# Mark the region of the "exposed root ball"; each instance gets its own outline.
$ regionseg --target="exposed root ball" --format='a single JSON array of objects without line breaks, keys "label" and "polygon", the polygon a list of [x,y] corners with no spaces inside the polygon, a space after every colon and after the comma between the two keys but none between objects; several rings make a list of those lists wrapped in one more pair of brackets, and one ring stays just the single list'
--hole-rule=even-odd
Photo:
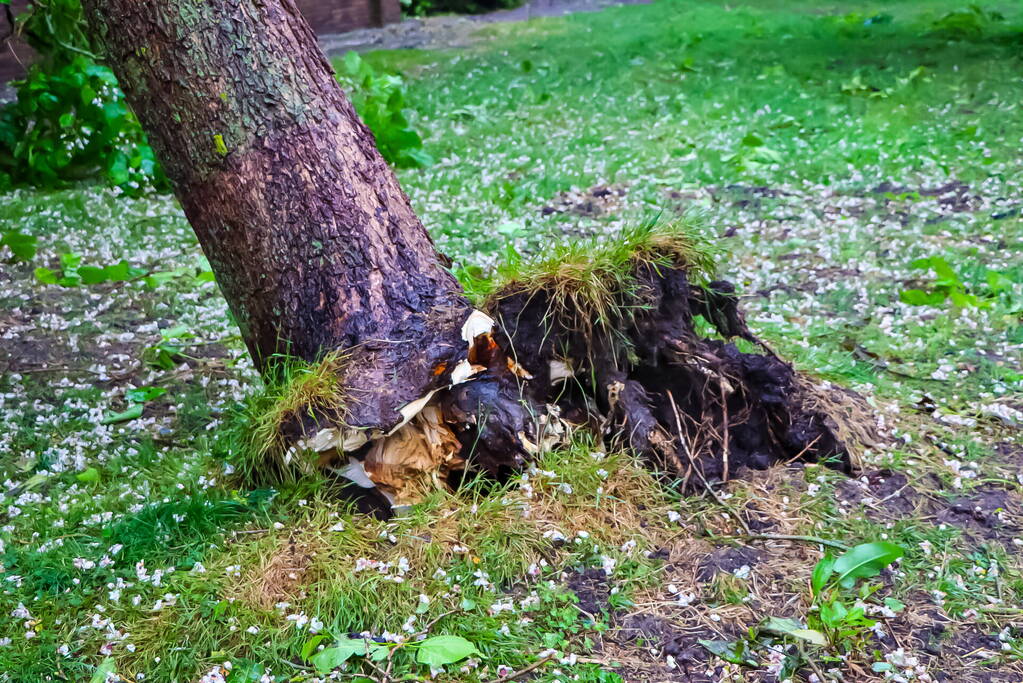
[{"label": "exposed root ball", "polygon": [[[578,319],[579,311],[560,310],[570,300],[553,290],[510,286],[491,295],[489,311],[499,323],[498,344],[534,377],[523,385],[523,393],[536,405],[555,402],[567,418],[599,425],[605,435],[623,440],[657,467],[693,487],[726,480],[742,466],[761,470],[776,462],[801,459],[827,462],[848,472],[852,465],[842,430],[808,383],[750,333],[738,310],[730,282],[712,282],[705,286],[690,285],[684,266],[668,267],[638,259],[629,274],[630,282],[607,304],[601,326],[564,326],[561,321]],[[709,322],[723,339],[706,338],[697,333],[696,315]],[[762,353],[743,353],[729,339],[737,337],[761,348]]]}]

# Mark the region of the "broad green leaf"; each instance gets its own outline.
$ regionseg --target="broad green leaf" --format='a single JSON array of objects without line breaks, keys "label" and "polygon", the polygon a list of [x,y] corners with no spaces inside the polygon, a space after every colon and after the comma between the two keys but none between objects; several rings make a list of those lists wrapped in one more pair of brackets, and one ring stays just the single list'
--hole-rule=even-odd
[{"label": "broad green leaf", "polygon": [[900,292],[900,300],[904,303],[912,305],[938,305],[945,301],[946,295],[941,292],[929,292],[919,289],[908,289]]},{"label": "broad green leaf", "polygon": [[230,672],[226,678],[226,683],[257,683],[261,679],[265,672],[264,664],[248,659],[237,659],[232,661],[232,667]]},{"label": "broad green leaf", "polygon": [[752,667],[758,665],[758,661],[749,655],[747,643],[743,640],[733,641],[711,640],[699,639],[698,643],[712,654],[727,662]]},{"label": "broad green leaf", "polygon": [[478,652],[475,646],[469,641],[459,636],[447,635],[429,637],[419,643],[416,659],[419,663],[431,666],[440,666],[457,662]]},{"label": "broad green leaf", "polygon": [[128,280],[132,276],[130,264],[126,261],[122,260],[120,263],[104,267],[104,276],[108,281],[117,282]]},{"label": "broad green leaf", "polygon": [[88,285],[100,284],[107,281],[106,269],[101,267],[91,266],[82,266],[77,270],[82,283]]},{"label": "broad green leaf", "polygon": [[101,423],[105,425],[127,421],[141,417],[143,413],[143,404],[134,404],[124,411],[108,415]]},{"label": "broad green leaf", "polygon": [[309,661],[311,656],[320,642],[326,639],[327,635],[319,634],[321,635],[316,635],[309,639],[303,646],[301,653],[302,660]]},{"label": "broad green leaf", "polygon": [[859,578],[869,578],[875,576],[892,563],[904,555],[904,551],[900,546],[887,542],[874,542],[855,546],[839,556],[835,562],[834,571],[837,575],[837,582],[845,588],[851,588]]},{"label": "broad green leaf", "polygon": [[131,403],[144,403],[152,400],[167,393],[167,389],[162,387],[145,386],[129,390],[125,392],[126,399]]},{"label": "broad green leaf", "polygon": [[886,607],[897,613],[901,611],[905,608],[905,604],[899,600],[891,597],[886,597],[883,601]]},{"label": "broad green leaf", "polygon": [[325,674],[340,666],[354,655],[361,655],[366,653],[366,643],[362,640],[345,638],[339,640],[334,647],[326,648],[311,657],[310,661],[320,674]]},{"label": "broad green leaf", "polygon": [[184,325],[178,325],[161,331],[161,334],[164,339],[180,339],[195,336],[189,332],[189,328]]},{"label": "broad green leaf", "polygon": [[770,617],[760,626],[760,630],[771,634],[794,637],[821,646],[826,646],[828,643],[827,638],[821,632],[811,629],[807,629],[804,625],[793,619],[776,617]]},{"label": "broad green leaf", "polygon": [[90,467],[76,475],[77,480],[84,483],[96,483],[100,481],[100,473],[95,467]]},{"label": "broad green leaf", "polygon": [[358,75],[362,64],[362,60],[358,53],[350,51],[344,55],[343,62],[347,72],[352,75]]},{"label": "broad green leaf", "polygon": [[163,271],[150,274],[145,279],[145,285],[151,289],[156,289],[167,282],[179,276],[181,274],[176,271]]},{"label": "broad green leaf", "polygon": [[72,253],[65,253],[60,256],[61,267],[65,274],[70,271],[75,271],[80,265],[82,260],[82,256]]},{"label": "broad green leaf", "polygon": [[106,683],[109,675],[114,673],[115,669],[115,660],[111,657],[106,657],[96,669],[90,679],[90,683]]},{"label": "broad green leaf", "polygon": [[829,552],[815,565],[811,578],[811,588],[814,596],[819,595],[826,585],[832,574],[834,569],[835,559]]},{"label": "broad green leaf", "polygon": [[829,628],[837,628],[845,621],[848,611],[842,602],[837,600],[832,602],[824,604],[820,606],[820,614],[822,622]]},{"label": "broad green leaf", "polygon": [[7,246],[11,251],[15,258],[22,261],[29,261],[35,256],[37,249],[37,237],[16,231],[12,231],[4,234],[2,239],[0,239],[0,246]]},{"label": "broad green leaf", "polygon": [[37,267],[34,271],[35,278],[41,283],[46,284],[52,284],[54,285],[58,283],[58,276],[55,271],[44,267]]}]

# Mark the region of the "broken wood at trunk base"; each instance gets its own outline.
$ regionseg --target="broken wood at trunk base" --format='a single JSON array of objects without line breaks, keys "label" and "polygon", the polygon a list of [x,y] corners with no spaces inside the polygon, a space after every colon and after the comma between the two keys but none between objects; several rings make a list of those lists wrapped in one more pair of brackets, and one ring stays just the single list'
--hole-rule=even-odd
[{"label": "broken wood at trunk base", "polygon": [[[689,278],[706,270],[701,254],[670,230],[645,229],[604,250],[540,265],[492,293],[485,307],[498,325],[465,331],[483,320],[461,290],[343,91],[293,0],[162,0],[82,0],[88,21],[175,189],[257,366],[269,378],[284,356],[313,364],[330,353],[338,366],[330,401],[278,410],[283,465],[327,467],[383,491],[397,504],[415,500],[423,486],[454,482],[466,467],[503,479],[562,437],[568,424],[583,425],[632,447],[658,468],[687,482],[726,479],[742,466],[758,467],[793,458],[824,459],[848,470],[850,442],[806,384],[772,353],[746,354],[724,340],[699,336],[693,315],[699,313],[725,338],[739,337],[755,345],[726,282],[693,286]],[[316,463],[307,460],[299,451],[314,451]]]}]

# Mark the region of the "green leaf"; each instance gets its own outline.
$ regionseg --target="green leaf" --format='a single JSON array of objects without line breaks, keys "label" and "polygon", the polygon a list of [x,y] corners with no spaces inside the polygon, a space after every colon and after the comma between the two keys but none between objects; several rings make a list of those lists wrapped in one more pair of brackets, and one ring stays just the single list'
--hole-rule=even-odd
[{"label": "green leaf", "polygon": [[842,587],[851,588],[859,578],[869,578],[875,576],[892,563],[904,555],[904,551],[900,546],[887,542],[874,542],[855,546],[844,553],[835,561],[834,570],[838,576],[837,581]]},{"label": "green leaf", "polygon": [[358,75],[362,64],[362,60],[358,53],[350,51],[344,55],[343,60],[344,65],[347,72],[352,75]]},{"label": "green leaf", "polygon": [[232,661],[232,667],[230,672],[226,679],[226,683],[257,683],[261,679],[265,672],[264,664],[248,659],[237,659]]},{"label": "green leaf", "polygon": [[128,402],[133,403],[144,403],[152,400],[167,393],[167,389],[162,387],[145,386],[129,390],[125,392],[125,396]]},{"label": "green leaf", "polygon": [[134,404],[124,411],[108,415],[101,423],[104,425],[122,422],[132,420],[141,417],[143,413],[143,404]]},{"label": "green leaf", "polygon": [[745,640],[732,641],[710,640],[701,639],[697,642],[712,654],[727,662],[753,667],[758,665],[758,661],[749,655],[747,644]]},{"label": "green leaf", "polygon": [[22,261],[28,261],[35,257],[37,249],[37,237],[16,231],[5,232],[0,242],[0,246],[7,246],[11,251],[15,258]]},{"label": "green leaf", "polygon": [[937,305],[943,303],[947,296],[941,292],[928,292],[918,289],[909,289],[900,292],[900,300],[904,303],[911,305]]},{"label": "green leaf", "polygon": [[457,662],[478,652],[475,646],[469,641],[459,636],[442,635],[428,638],[419,643],[416,659],[421,664],[432,666],[440,666]]},{"label": "green leaf", "polygon": [[77,480],[83,483],[98,483],[100,480],[100,473],[95,467],[90,467],[76,475]]},{"label": "green leaf", "polygon": [[826,585],[834,570],[835,558],[828,552],[815,566],[811,578],[811,589],[814,596],[819,595]]},{"label": "green leaf", "polygon": [[93,266],[83,266],[78,269],[78,273],[82,283],[86,285],[90,285],[99,284],[107,281],[106,271],[105,268]]},{"label": "green leaf", "polygon": [[44,267],[38,267],[34,269],[35,278],[42,284],[50,284],[54,285],[58,283],[58,276],[55,271]]},{"label": "green leaf", "polygon": [[62,253],[60,259],[62,269],[66,274],[70,272],[75,272],[81,263],[82,260],[82,256],[72,253]]},{"label": "green leaf", "polygon": [[740,142],[741,145],[747,147],[756,147],[763,146],[765,141],[754,133],[750,133],[745,135]]},{"label": "green leaf", "polygon": [[826,646],[828,643],[826,636],[822,633],[812,629],[808,629],[796,620],[788,618],[770,617],[760,626],[760,630],[767,633],[777,635],[794,637],[821,646]]},{"label": "green leaf", "polygon": [[122,260],[120,263],[104,267],[104,276],[108,281],[117,282],[125,281],[133,277],[133,271],[137,271],[137,269],[132,269],[127,261]]},{"label": "green leaf", "polygon": [[168,340],[173,339],[179,339],[192,337],[194,336],[186,325],[176,325],[176,326],[162,330],[160,331],[163,338]]},{"label": "green leaf", "polygon": [[829,628],[838,628],[845,621],[848,611],[842,602],[837,600],[832,602],[824,604],[820,606],[820,614],[822,622]]},{"label": "green leaf", "polygon": [[320,642],[326,639],[327,635],[319,634],[321,635],[316,635],[309,639],[303,646],[301,653],[301,659],[305,661],[309,661],[311,656]]},{"label": "green leaf", "polygon": [[177,277],[181,274],[179,271],[164,271],[162,272],[152,273],[145,278],[145,285],[151,289],[156,289],[158,288],[167,282]]},{"label": "green leaf", "polygon": [[90,683],[106,683],[109,675],[115,672],[115,662],[113,657],[106,657],[96,669],[90,679]]},{"label": "green leaf", "polygon": [[326,648],[309,659],[319,674],[326,674],[341,665],[354,655],[366,653],[366,643],[362,640],[345,638],[339,640],[334,647]]},{"label": "green leaf", "polygon": [[899,600],[891,597],[886,597],[883,602],[889,609],[896,613],[901,611],[905,608],[905,604]]}]

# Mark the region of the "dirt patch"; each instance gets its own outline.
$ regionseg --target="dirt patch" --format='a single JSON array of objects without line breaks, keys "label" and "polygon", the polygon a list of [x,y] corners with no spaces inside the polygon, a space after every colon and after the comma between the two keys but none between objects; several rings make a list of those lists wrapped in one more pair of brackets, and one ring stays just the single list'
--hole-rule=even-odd
[{"label": "dirt patch", "polygon": [[608,601],[610,596],[610,589],[605,572],[599,568],[589,568],[572,572],[569,576],[566,585],[578,598],[578,608],[592,617],[596,617],[605,611],[609,611]]},{"label": "dirt patch", "polygon": [[342,55],[350,50],[361,51],[383,49],[439,49],[470,46],[485,38],[479,30],[488,23],[523,21],[535,18],[559,16],[582,12],[595,12],[614,6],[632,4],[644,4],[650,0],[533,0],[513,9],[501,10],[479,15],[441,16],[422,18],[411,18],[379,28],[367,28],[341,34],[330,34],[319,36],[321,46],[325,53],[331,56]]},{"label": "dirt patch", "polygon": [[967,184],[957,180],[953,180],[940,186],[929,188],[911,188],[888,182],[881,183],[871,190],[876,194],[887,194],[902,195],[915,193],[923,197],[936,198],[940,207],[946,212],[962,212],[973,211],[979,208],[981,204],[981,198],[972,192]]},{"label": "dirt patch", "polygon": [[1009,544],[1020,532],[1019,515],[1023,502],[1017,494],[992,486],[985,486],[966,496],[958,497],[936,513],[936,521],[958,527],[969,537],[975,540],[991,540]]},{"label": "dirt patch", "polygon": [[561,193],[541,208],[541,214],[545,216],[556,213],[563,214],[570,214],[583,217],[595,218],[614,213],[621,203],[621,199],[626,195],[625,190],[620,186],[597,185],[587,190],[572,190]]},{"label": "dirt patch", "polygon": [[836,492],[839,499],[848,504],[864,504],[867,508],[867,514],[873,519],[899,519],[913,514],[917,511],[928,506],[929,501],[912,486],[905,475],[886,469],[866,472],[857,478],[840,482]]},{"label": "dirt patch", "polygon": [[905,519],[917,515],[929,517],[937,524],[946,524],[960,529],[966,537],[975,542],[995,541],[1008,545],[1019,535],[1023,522],[1018,511],[1023,509],[1023,501],[1018,494],[995,485],[986,485],[968,494],[959,496],[947,501],[933,494],[941,491],[941,485],[936,477],[930,477],[927,488],[932,494],[924,494],[910,483],[905,475],[885,469],[867,472],[857,478],[840,482],[836,492],[838,499],[847,505],[865,507],[866,516],[875,520]]},{"label": "dirt patch", "polygon": [[708,662],[711,658],[710,653],[698,643],[701,639],[712,640],[720,639],[722,634],[698,627],[682,629],[669,619],[647,614],[631,614],[624,617],[618,625],[615,641],[617,646],[631,650],[632,656],[624,658],[627,665],[615,671],[626,681],[665,681],[708,682],[718,680],[716,676],[707,676]]},{"label": "dirt patch", "polygon": [[738,547],[728,547],[717,549],[704,558],[700,563],[696,577],[701,581],[711,581],[718,573],[726,573],[731,574],[744,567],[754,567],[762,558],[762,553],[756,549],[744,546]]}]

